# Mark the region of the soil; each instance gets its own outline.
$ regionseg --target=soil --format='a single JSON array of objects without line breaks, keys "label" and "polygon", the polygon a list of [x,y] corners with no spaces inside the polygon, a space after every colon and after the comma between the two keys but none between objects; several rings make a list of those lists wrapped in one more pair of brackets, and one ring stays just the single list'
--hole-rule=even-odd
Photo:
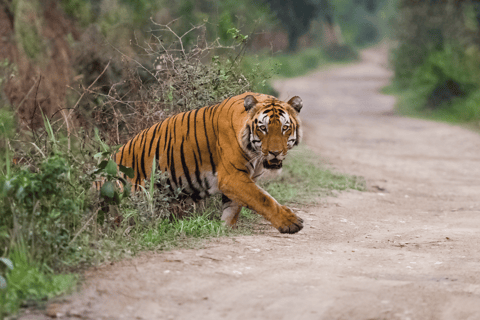
[{"label": "soil", "polygon": [[[49,306],[46,312],[63,318],[104,319],[410,319],[480,319],[480,136],[463,128],[441,123],[402,117],[394,114],[395,97],[380,94],[378,89],[387,84],[392,74],[387,67],[387,48],[382,46],[362,51],[361,61],[355,64],[331,67],[300,78],[277,81],[276,86],[284,99],[298,94],[303,99],[304,141],[323,159],[338,171],[365,177],[368,188],[367,192],[349,191],[322,200],[319,206],[295,209],[305,221],[305,228],[296,235],[282,235],[272,228],[259,235],[216,239],[205,243],[202,249],[143,254],[137,258],[99,267],[86,273],[82,292]],[[33,318],[26,314],[22,319]]]}]

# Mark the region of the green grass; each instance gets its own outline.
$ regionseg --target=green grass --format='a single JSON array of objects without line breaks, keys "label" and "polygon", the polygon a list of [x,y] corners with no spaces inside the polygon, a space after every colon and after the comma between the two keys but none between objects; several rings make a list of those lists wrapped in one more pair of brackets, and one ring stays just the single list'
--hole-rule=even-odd
[{"label": "green grass", "polygon": [[10,253],[10,259],[13,264],[13,269],[7,272],[5,277],[7,282],[7,287],[4,289],[0,289],[0,318],[9,314],[15,314],[22,305],[35,305],[39,306],[43,303],[44,304],[46,300],[58,295],[71,292],[78,282],[78,276],[75,274],[54,274],[53,271],[46,266],[39,265],[31,260],[25,247],[19,246]]},{"label": "green grass", "polygon": [[[392,94],[398,96],[397,111],[403,115],[457,124],[466,124],[480,127],[480,92],[479,88],[480,82],[478,76],[480,69],[479,49],[475,46],[465,47],[454,42],[449,42],[444,45],[442,49],[430,50],[422,63],[415,66],[405,67],[401,65],[409,56],[409,47],[404,46],[397,49],[394,54],[393,61],[400,65],[396,70],[394,82],[382,90],[386,94]],[[449,91],[445,86],[450,82]]]},{"label": "green grass", "polygon": [[308,204],[314,202],[323,196],[332,194],[332,190],[343,190],[352,189],[365,191],[365,183],[364,179],[360,177],[341,174],[334,172],[322,165],[318,156],[305,146],[301,146],[292,150],[285,161],[281,175],[273,180],[264,183],[265,188],[275,199],[281,203],[291,203]]},{"label": "green grass", "polygon": [[310,71],[314,70],[322,66],[325,66],[334,63],[342,63],[352,61],[352,59],[334,60],[327,55],[323,50],[316,48],[308,48],[295,53],[281,53],[273,55],[264,54],[248,55],[243,58],[243,66],[244,70],[258,70],[260,69],[282,77],[293,77],[305,75]]},{"label": "green grass", "polygon": [[417,118],[426,119],[454,124],[461,124],[475,130],[480,130],[480,90],[472,93],[466,97],[458,98],[454,98],[450,103],[446,103],[435,109],[429,109],[425,108],[425,100],[419,95],[418,91],[412,88],[406,89],[399,89],[394,84],[382,88],[382,93],[397,96],[396,111],[401,115]]},{"label": "green grass", "polygon": [[165,249],[169,249],[180,246],[187,246],[192,244],[192,240],[206,239],[211,238],[232,235],[232,230],[224,225],[222,221],[218,219],[213,219],[211,213],[205,212],[206,213],[191,216],[181,219],[173,218],[171,221],[167,219],[161,221],[158,225],[142,234],[139,240],[142,246],[146,248]]}]

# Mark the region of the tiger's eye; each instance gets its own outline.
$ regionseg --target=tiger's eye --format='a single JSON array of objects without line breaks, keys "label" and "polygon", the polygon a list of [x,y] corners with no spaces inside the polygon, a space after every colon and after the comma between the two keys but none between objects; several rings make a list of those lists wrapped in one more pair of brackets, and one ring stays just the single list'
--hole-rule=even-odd
[{"label": "tiger's eye", "polygon": [[264,125],[260,125],[259,128],[260,130],[265,131],[266,130],[266,126]]},{"label": "tiger's eye", "polygon": [[284,125],[283,128],[284,132],[285,131],[289,128],[287,125]]}]

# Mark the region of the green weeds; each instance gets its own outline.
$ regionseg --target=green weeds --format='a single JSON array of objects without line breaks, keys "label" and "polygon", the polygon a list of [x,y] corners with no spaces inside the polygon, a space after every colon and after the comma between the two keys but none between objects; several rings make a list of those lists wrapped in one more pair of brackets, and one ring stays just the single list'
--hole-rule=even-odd
[{"label": "green weeds", "polygon": [[204,212],[200,214],[195,214],[182,219],[178,219],[174,217],[170,220],[167,219],[163,220],[153,228],[145,232],[140,240],[141,244],[147,248],[164,249],[169,249],[180,246],[188,246],[193,243],[197,243],[199,239],[203,239],[230,235],[233,233],[231,229],[225,226],[218,218],[214,219],[212,214],[208,212]]},{"label": "green weeds", "polygon": [[74,274],[55,274],[45,265],[41,265],[37,262],[33,262],[28,256],[26,248],[20,245],[10,252],[11,264],[11,268],[5,273],[6,284],[5,288],[0,288],[0,318],[6,315],[16,313],[22,304],[32,304],[37,305],[48,299],[61,294],[71,292],[78,280],[78,276]]},{"label": "green weeds", "polygon": [[344,190],[348,189],[365,190],[365,181],[361,177],[345,175],[336,173],[324,167],[316,155],[306,147],[300,146],[288,155],[283,167],[282,174],[274,180],[264,183],[265,189],[278,201],[282,203],[294,203],[307,204],[313,202],[321,196],[329,195],[334,190]]},{"label": "green weeds", "polygon": [[[334,60],[327,55],[324,50],[317,48],[308,48],[297,53],[288,54],[286,53],[277,54],[272,56],[264,54],[246,56],[242,62],[245,70],[257,70],[265,72],[266,71],[284,77],[294,77],[303,75],[319,67],[335,62],[345,62],[353,60],[353,56],[338,60]],[[266,86],[264,82],[262,86]]]}]

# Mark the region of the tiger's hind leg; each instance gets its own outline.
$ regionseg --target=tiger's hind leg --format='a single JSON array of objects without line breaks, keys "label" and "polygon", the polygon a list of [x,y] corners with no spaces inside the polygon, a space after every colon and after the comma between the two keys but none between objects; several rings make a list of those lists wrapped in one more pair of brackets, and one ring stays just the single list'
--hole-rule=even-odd
[{"label": "tiger's hind leg", "polygon": [[225,223],[229,226],[234,227],[238,219],[240,212],[243,206],[233,201],[226,196],[222,194],[222,215],[221,220],[225,221]]}]

